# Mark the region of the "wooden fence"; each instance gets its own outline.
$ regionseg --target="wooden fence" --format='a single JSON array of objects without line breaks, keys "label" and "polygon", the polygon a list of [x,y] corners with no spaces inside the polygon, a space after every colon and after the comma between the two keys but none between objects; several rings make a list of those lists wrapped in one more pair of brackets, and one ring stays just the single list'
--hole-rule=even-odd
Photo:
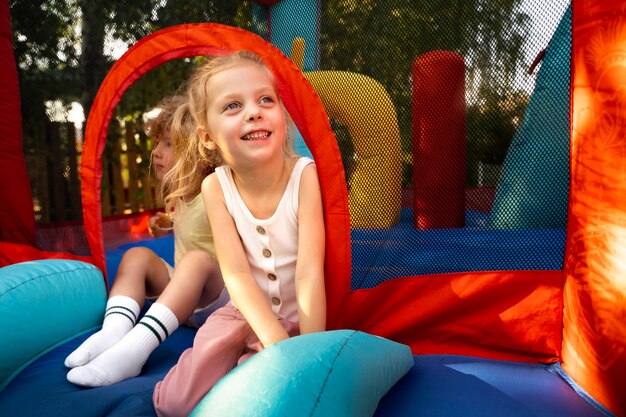
[{"label": "wooden fence", "polygon": [[[82,138],[72,123],[47,122],[41,138],[28,138],[31,143],[37,143],[36,147],[25,155],[27,167],[29,173],[35,218],[38,224],[45,224],[81,220],[82,216],[79,169]],[[102,157],[103,174],[102,179],[102,217],[108,216],[135,213],[162,207],[159,190],[160,185],[151,172],[149,143],[145,135],[140,134],[133,123],[128,122],[123,126],[111,128],[105,151]]]}]

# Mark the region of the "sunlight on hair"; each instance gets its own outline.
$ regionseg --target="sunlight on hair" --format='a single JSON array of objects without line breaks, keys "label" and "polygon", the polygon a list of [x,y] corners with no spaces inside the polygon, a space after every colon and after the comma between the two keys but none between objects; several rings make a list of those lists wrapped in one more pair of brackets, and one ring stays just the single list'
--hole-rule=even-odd
[{"label": "sunlight on hair", "polygon": [[161,113],[162,109],[159,108],[155,108],[149,111],[144,114],[144,120],[147,120],[152,119],[156,117]]}]

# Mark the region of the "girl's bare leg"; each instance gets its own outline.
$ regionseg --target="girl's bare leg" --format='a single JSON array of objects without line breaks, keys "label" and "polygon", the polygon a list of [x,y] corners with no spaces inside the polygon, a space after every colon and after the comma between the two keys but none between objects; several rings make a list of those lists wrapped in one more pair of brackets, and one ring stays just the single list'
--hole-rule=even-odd
[{"label": "girl's bare leg", "polygon": [[142,247],[136,247],[128,250],[123,257],[114,280],[107,304],[102,329],[91,336],[66,358],[65,365],[71,368],[84,365],[115,344],[134,327],[146,295],[157,295],[161,293],[169,281],[169,275],[165,264],[152,250]]},{"label": "girl's bare leg", "polygon": [[177,265],[172,279],[159,298],[150,308],[141,321],[116,344],[84,366],[72,369],[68,374],[68,380],[78,385],[91,387],[109,385],[138,375],[152,351],[174,331],[180,323],[184,322],[201,300],[208,300],[207,304],[220,295],[223,285],[217,265],[207,253],[200,251],[190,251]]},{"label": "girl's bare leg", "polygon": [[159,296],[169,283],[170,280],[166,265],[162,259],[150,249],[143,247],[135,247],[128,250],[124,255],[119,265],[117,273],[110,291],[110,297],[118,295],[122,295],[132,298],[142,307],[146,296]]},{"label": "girl's bare leg", "polygon": [[197,307],[206,307],[220,295],[224,286],[218,264],[206,251],[195,250],[187,253],[179,262],[170,283],[160,296],[158,302],[167,306],[176,316],[182,325]]}]

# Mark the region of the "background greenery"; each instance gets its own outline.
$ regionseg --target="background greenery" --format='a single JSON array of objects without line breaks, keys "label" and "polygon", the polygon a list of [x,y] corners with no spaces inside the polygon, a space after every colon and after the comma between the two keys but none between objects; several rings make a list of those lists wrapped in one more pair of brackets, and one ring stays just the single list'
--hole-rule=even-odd
[{"label": "background greenery", "polygon": [[[468,185],[476,185],[476,163],[500,164],[528,103],[529,95],[517,86],[516,79],[528,66],[525,50],[529,29],[529,17],[521,11],[521,0],[320,0],[320,69],[354,71],[373,77],[386,88],[396,107],[403,145],[404,185],[408,187],[411,181],[411,65],[418,55],[437,49],[452,50],[464,57],[466,66]],[[87,114],[101,81],[114,62],[113,45],[127,46],[156,30],[176,24],[209,21],[232,25],[252,31],[254,14],[252,1],[190,0],[136,0],[129,2],[114,0],[10,0],[11,21],[21,90],[24,144],[26,154],[40,152],[50,145],[45,139],[48,118],[45,102],[58,101],[69,109],[70,103],[79,101]],[[142,130],[141,119],[162,97],[176,91],[187,76],[194,63],[190,59],[173,61],[150,72],[129,89],[116,109],[115,116],[122,126],[136,126],[136,146],[149,148],[150,144]],[[349,134],[334,122],[345,165],[350,163],[352,152]],[[109,135],[120,136],[120,127],[112,125]],[[107,152],[112,153],[112,145],[108,143]],[[148,169],[144,158],[141,169]]]}]

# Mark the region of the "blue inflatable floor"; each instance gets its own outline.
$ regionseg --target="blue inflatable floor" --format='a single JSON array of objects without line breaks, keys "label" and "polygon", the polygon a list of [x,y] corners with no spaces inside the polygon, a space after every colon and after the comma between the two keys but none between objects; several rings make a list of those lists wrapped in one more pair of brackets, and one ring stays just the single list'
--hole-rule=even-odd
[{"label": "blue inflatable floor", "polygon": [[388,393],[380,402],[375,417],[476,417],[480,416],[491,417],[588,417],[601,416],[608,417],[613,415],[591,399],[587,400],[578,394],[561,376],[560,364],[546,365],[530,364],[447,355],[420,355],[414,357],[415,365]]},{"label": "blue inflatable floor", "polygon": [[152,394],[154,386],[177,361],[181,353],[191,345],[195,331],[186,327],[181,327],[170,337],[151,355],[140,376],[107,387],[93,388],[79,388],[66,380],[67,369],[63,363],[65,358],[85,340],[91,333],[78,337],[47,353],[24,369],[0,394],[0,417],[126,417],[156,417],[152,404]]},{"label": "blue inflatable floor", "polygon": [[[533,417],[606,417],[610,415],[578,395],[559,374],[558,365],[546,366],[454,356],[414,355],[414,367],[382,398],[374,417],[456,417],[479,416]],[[183,326],[169,338],[153,353],[140,376],[108,387],[86,389],[75,386],[65,380],[67,370],[63,364],[64,358],[88,336],[83,335],[49,352],[25,368],[0,394],[0,416],[10,417],[155,417],[152,402],[152,393],[155,383],[162,379],[184,349],[190,345],[195,331]]]}]

